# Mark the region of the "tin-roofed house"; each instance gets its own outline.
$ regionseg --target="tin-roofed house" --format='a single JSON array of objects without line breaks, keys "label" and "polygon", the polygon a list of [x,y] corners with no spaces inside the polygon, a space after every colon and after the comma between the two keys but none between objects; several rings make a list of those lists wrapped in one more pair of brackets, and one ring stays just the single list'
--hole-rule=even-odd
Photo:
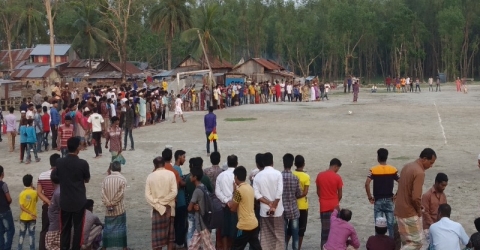
[{"label": "tin-roofed house", "polygon": [[276,80],[291,80],[295,78],[295,74],[286,70],[286,69],[275,61],[261,58],[252,58],[237,66],[236,65],[231,73],[240,73],[245,75],[255,82],[259,82],[266,81],[274,82]]},{"label": "tin-roofed house", "polygon": [[[122,79],[122,64],[119,62],[101,62],[89,77],[89,81],[93,81],[97,83],[113,84],[114,82],[121,83]],[[131,63],[127,61],[126,66],[126,70],[125,74],[127,79],[141,79],[145,78],[145,74],[141,70]]]},{"label": "tin-roofed house", "polygon": [[[28,49],[13,49],[11,50],[12,60],[12,71],[30,62],[30,53],[34,50],[30,48],[26,48]],[[9,55],[8,50],[1,50],[0,53],[0,78],[3,79],[10,79],[10,59]]]},{"label": "tin-roofed house", "polygon": [[[75,51],[70,44],[55,44],[54,47],[55,63],[67,63],[80,58]],[[32,63],[46,64],[50,62],[50,44],[38,44],[33,50],[30,54]]]},{"label": "tin-roofed house", "polygon": [[14,70],[11,75],[11,80],[19,80],[23,83],[30,88],[35,89],[47,88],[51,84],[55,82],[61,82],[61,75],[58,69],[52,68],[48,65],[31,64],[29,65],[25,65],[19,68]]}]

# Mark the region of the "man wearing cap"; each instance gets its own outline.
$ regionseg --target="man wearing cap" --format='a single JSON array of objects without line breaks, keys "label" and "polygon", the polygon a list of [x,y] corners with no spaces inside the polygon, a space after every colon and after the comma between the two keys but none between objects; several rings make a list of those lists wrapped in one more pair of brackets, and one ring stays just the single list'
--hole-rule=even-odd
[{"label": "man wearing cap", "polygon": [[374,236],[370,236],[368,240],[367,239],[366,248],[368,250],[395,250],[395,241],[391,238],[387,236],[386,237],[387,227],[387,221],[388,220],[383,217],[377,217],[375,221],[375,234]]}]

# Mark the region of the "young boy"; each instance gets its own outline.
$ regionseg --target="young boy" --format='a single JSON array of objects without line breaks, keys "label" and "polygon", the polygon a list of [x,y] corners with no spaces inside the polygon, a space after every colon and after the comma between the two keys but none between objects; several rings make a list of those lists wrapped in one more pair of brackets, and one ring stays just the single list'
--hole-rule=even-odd
[{"label": "young boy", "polygon": [[67,156],[68,151],[67,146],[67,142],[69,138],[73,137],[74,132],[74,128],[71,124],[72,120],[71,116],[66,116],[65,119],[65,123],[59,126],[58,131],[58,138],[59,142],[57,144],[60,146],[59,151],[61,151],[62,158]]},{"label": "young boy", "polygon": [[28,230],[28,237],[30,241],[30,245],[29,246],[30,250],[35,250],[35,227],[37,215],[36,207],[37,203],[37,193],[33,187],[33,175],[28,174],[23,177],[23,182],[25,189],[20,193],[19,198],[19,202],[21,211],[20,216],[20,228],[19,237],[18,250],[22,250],[24,240]]},{"label": "young boy", "polygon": [[188,208],[188,212],[194,212],[195,216],[195,228],[196,228],[191,241],[191,245],[189,246],[189,250],[199,250],[203,241],[203,249],[208,250],[215,250],[214,246],[210,240],[210,230],[208,229],[203,221],[202,215],[204,215],[205,209],[204,192],[208,192],[205,187],[200,180],[203,178],[203,171],[201,167],[194,166],[190,170],[190,178],[191,182],[195,184],[196,188],[189,203]]},{"label": "young boy", "polygon": [[[310,182],[310,176],[304,172],[305,162],[305,158],[301,155],[297,155],[294,160],[294,162],[296,169],[293,173],[299,180],[300,188],[302,195],[299,197],[297,197],[297,203],[300,214],[299,221],[299,237],[298,250],[301,250],[304,235],[307,227],[308,215],[308,210],[309,206],[307,196],[309,190]],[[287,232],[287,234],[290,238],[291,232]]]},{"label": "young boy", "polygon": [[15,233],[15,229],[14,224],[12,213],[10,209],[10,205],[12,201],[9,191],[8,186],[3,180],[4,176],[4,168],[0,165],[0,215],[5,224],[0,229],[0,249],[6,249],[10,250],[12,245],[13,238]]},{"label": "young boy", "polygon": [[374,236],[370,236],[366,244],[366,249],[369,250],[395,250],[395,241],[391,238],[388,236],[386,236],[387,230],[387,222],[386,218],[382,217],[378,217],[375,221],[375,231],[376,235]]}]

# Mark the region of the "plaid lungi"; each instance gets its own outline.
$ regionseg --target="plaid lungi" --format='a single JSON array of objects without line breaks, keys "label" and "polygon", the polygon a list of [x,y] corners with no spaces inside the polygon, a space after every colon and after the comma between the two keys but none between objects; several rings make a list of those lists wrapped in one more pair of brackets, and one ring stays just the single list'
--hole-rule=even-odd
[{"label": "plaid lungi", "polygon": [[166,205],[166,210],[164,214],[160,216],[159,212],[154,209],[152,215],[152,249],[160,249],[168,244],[173,243],[175,239],[174,234],[174,217],[171,217],[171,207]]},{"label": "plaid lungi", "polygon": [[48,231],[45,238],[46,249],[51,250],[60,250],[60,231]]},{"label": "plaid lungi", "polygon": [[402,242],[402,246],[401,250],[420,250],[422,246],[423,236],[423,227],[421,218],[417,216],[406,218],[402,218],[396,217],[397,222],[400,236]]},{"label": "plaid lungi", "polygon": [[203,249],[206,250],[215,250],[215,248],[212,243],[211,240],[211,235],[209,230],[207,229],[205,229],[200,232],[199,233],[196,229],[195,232],[192,238],[192,245],[188,248],[190,249],[199,250],[201,246],[203,242]]},{"label": "plaid lungi", "polygon": [[278,217],[260,217],[261,224],[260,231],[260,242],[262,249],[277,250],[285,250],[285,235],[284,222],[283,216]]},{"label": "plaid lungi", "polygon": [[126,212],[118,216],[111,216],[105,217],[105,223],[103,231],[103,248],[118,247],[127,247],[127,235],[126,216]]},{"label": "plaid lungi", "polygon": [[327,242],[330,230],[330,225],[331,223],[330,219],[333,212],[322,212],[324,213],[320,213],[321,225],[321,245],[319,246],[323,247],[326,243]]}]

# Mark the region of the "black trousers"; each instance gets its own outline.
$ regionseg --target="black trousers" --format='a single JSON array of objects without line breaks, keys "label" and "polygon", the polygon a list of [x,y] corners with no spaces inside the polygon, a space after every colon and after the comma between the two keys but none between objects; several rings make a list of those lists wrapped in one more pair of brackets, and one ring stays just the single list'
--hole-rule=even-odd
[{"label": "black trousers", "polygon": [[102,132],[93,132],[92,134],[92,138],[95,140],[94,151],[97,157],[98,156],[101,154],[102,154],[101,139]]},{"label": "black trousers", "polygon": [[[211,133],[212,132],[206,132],[206,134],[207,144],[206,142],[207,153],[210,153],[210,142],[209,138],[208,138]],[[214,152],[217,152],[217,140],[213,140],[214,148]]]},{"label": "black trousers", "polygon": [[39,250],[46,250],[45,243],[45,238],[46,234],[48,231],[49,226],[48,209],[48,204],[43,204],[42,207],[42,226],[40,234],[39,245]]},{"label": "black trousers", "polygon": [[52,149],[56,149],[57,147],[57,143],[58,131],[55,125],[49,125],[51,126],[52,140]]},{"label": "black trousers", "polygon": [[161,120],[165,120],[165,116],[167,107],[166,105],[162,108],[161,115]]},{"label": "black trousers", "polygon": [[180,207],[176,207],[175,210],[174,224],[175,232],[175,243],[178,245],[183,246],[186,244],[187,224],[187,208],[186,206],[182,206]]},{"label": "black trousers", "polygon": [[232,248],[232,250],[244,250],[247,244],[249,244],[249,249],[254,250],[262,250],[262,248],[259,241],[259,229],[258,227],[253,230],[249,231],[242,230],[238,230],[237,236],[234,241]]},{"label": "black trousers", "polygon": [[[61,210],[61,231],[60,242],[61,250],[80,250],[81,248],[85,211],[83,207],[82,209],[74,212],[64,211],[66,210]],[[72,226],[73,228],[73,241],[71,244],[71,240]],[[72,248],[69,246],[72,245]]]}]

